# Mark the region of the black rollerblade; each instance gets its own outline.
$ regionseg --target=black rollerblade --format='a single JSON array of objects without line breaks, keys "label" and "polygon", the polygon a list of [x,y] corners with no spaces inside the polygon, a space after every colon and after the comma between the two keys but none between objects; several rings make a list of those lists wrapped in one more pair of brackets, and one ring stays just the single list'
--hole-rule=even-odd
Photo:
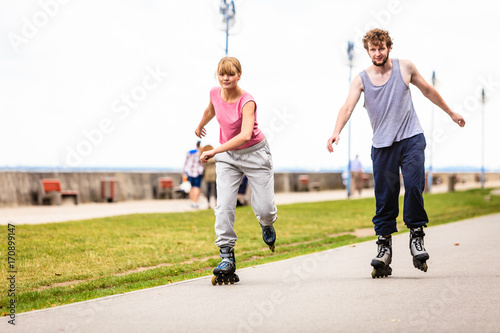
[{"label": "black rollerblade", "polygon": [[239,281],[239,277],[235,274],[236,266],[235,258],[234,253],[234,249],[230,247],[221,247],[220,250],[220,256],[222,260],[219,264],[213,271],[214,276],[213,276],[211,281],[214,286],[218,284],[222,286],[223,282],[226,286],[228,283],[233,284]]},{"label": "black rollerblade", "polygon": [[264,242],[268,245],[271,251],[274,252],[275,250],[275,246],[274,246],[276,239],[276,234],[273,226],[262,226],[261,224],[263,238]]},{"label": "black rollerblade", "polygon": [[425,251],[423,236],[424,238],[425,234],[422,227],[418,227],[416,228],[410,228],[410,243],[409,241],[410,252],[413,257],[413,263],[414,267],[423,271],[426,272],[428,268],[426,261],[429,259],[429,254]]},{"label": "black rollerblade", "polygon": [[377,278],[390,276],[392,272],[390,265],[392,261],[392,236],[387,237],[379,236],[376,242],[378,246],[378,253],[376,257],[372,259],[371,264],[374,268],[372,272],[372,278]]}]

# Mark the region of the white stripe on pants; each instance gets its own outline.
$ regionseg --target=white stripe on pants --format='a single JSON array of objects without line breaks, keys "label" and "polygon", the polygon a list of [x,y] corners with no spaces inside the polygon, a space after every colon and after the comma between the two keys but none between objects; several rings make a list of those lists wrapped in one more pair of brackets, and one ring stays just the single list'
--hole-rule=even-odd
[{"label": "white stripe on pants", "polygon": [[266,140],[255,145],[244,149],[233,151],[229,151],[215,155],[217,179],[217,192],[218,196],[215,211],[216,218],[215,225],[215,232],[217,237],[215,244],[220,247],[230,246],[234,248],[237,238],[234,228],[237,194],[243,175],[247,176],[249,185],[252,191],[251,198],[251,204],[255,214],[260,224],[264,226],[272,225],[277,220],[277,209],[275,203],[273,166],[271,153]]}]

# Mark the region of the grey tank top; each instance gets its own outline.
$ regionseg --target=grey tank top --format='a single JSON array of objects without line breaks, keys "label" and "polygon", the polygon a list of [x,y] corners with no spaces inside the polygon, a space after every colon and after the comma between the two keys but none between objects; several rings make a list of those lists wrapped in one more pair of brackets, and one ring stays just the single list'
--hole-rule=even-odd
[{"label": "grey tank top", "polygon": [[364,106],[368,113],[371,123],[373,131],[373,146],[376,148],[382,148],[391,146],[394,142],[398,142],[404,139],[423,133],[423,131],[413,106],[410,89],[403,80],[398,59],[392,59],[393,67],[390,78],[384,85],[378,86],[373,85],[364,69],[360,74],[364,90]]}]

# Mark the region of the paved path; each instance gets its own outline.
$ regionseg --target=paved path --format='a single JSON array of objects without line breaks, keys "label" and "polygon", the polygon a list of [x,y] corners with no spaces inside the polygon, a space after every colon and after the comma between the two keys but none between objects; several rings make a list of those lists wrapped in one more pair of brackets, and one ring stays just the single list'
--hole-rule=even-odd
[{"label": "paved path", "polygon": [[[408,234],[394,236],[393,276],[385,279],[372,279],[370,262],[377,248],[372,241],[264,265],[238,270],[241,280],[238,284],[212,287],[209,277],[48,309],[16,314],[16,327],[8,324],[8,317],[0,318],[0,332],[283,332],[404,332],[500,332],[500,213],[474,219],[427,228],[426,246],[431,256],[428,273],[424,273],[413,268],[408,248]],[[191,210],[188,201],[173,200],[58,206],[2,208],[2,223],[41,223],[135,213],[182,211]],[[345,191],[323,191],[325,192],[277,194],[277,204],[300,202],[345,199]],[[373,195],[372,191],[366,191],[364,197]]]},{"label": "paved path", "polygon": [[424,273],[413,268],[408,248],[408,234],[395,235],[393,241],[393,276],[383,279],[372,279],[370,261],[376,251],[374,241],[353,245],[264,265],[238,270],[241,281],[234,285],[212,286],[208,277],[54,308],[17,314],[15,328],[7,324],[7,318],[0,318],[0,332],[108,332],[357,332],[500,332],[500,214],[427,228],[426,246],[431,256],[428,273]]}]

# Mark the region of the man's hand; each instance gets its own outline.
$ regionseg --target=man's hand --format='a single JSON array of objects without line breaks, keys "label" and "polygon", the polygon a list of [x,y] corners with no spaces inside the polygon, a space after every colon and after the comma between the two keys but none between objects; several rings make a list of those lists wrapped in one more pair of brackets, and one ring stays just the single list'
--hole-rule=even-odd
[{"label": "man's hand", "polygon": [[333,148],[333,144],[334,142],[337,146],[338,145],[339,137],[339,135],[334,134],[333,136],[328,139],[327,144],[327,149],[331,154],[334,150]]},{"label": "man's hand", "polygon": [[453,113],[451,116],[452,120],[456,123],[461,127],[464,127],[465,125],[465,121],[461,115],[456,113]]}]

